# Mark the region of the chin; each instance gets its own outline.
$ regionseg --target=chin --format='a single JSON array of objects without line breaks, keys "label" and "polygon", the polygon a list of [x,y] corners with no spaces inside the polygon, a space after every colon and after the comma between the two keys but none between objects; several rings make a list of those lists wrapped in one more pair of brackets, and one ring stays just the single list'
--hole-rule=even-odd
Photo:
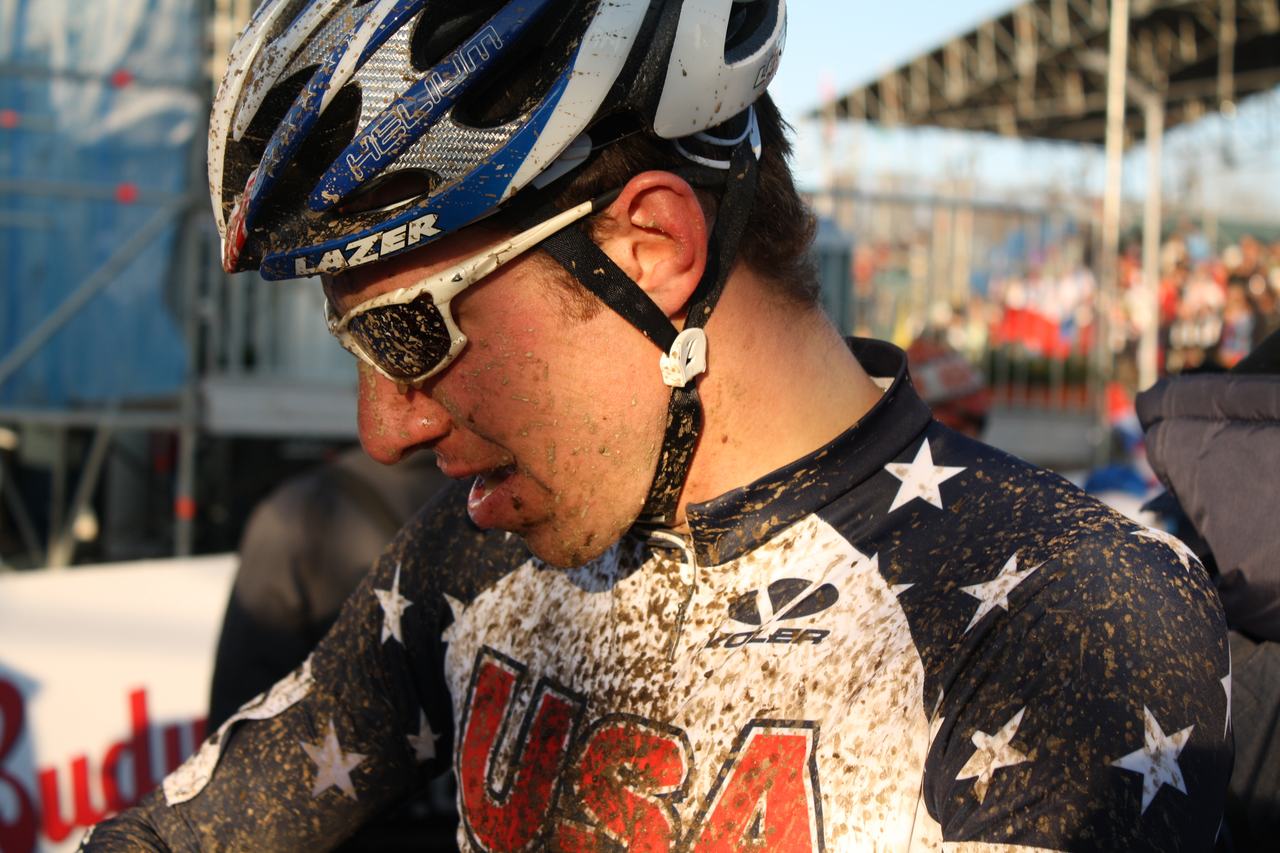
[{"label": "chin", "polygon": [[535,557],[552,567],[563,569],[579,568],[601,556],[620,539],[626,528],[611,534],[579,529],[567,532],[562,529],[549,528],[542,530],[524,532],[522,536]]},{"label": "chin", "polygon": [[605,552],[608,547],[593,549],[581,549],[569,546],[562,542],[552,543],[541,545],[526,539],[526,543],[534,555],[542,562],[554,568],[565,569],[572,569],[580,567],[590,562]]}]

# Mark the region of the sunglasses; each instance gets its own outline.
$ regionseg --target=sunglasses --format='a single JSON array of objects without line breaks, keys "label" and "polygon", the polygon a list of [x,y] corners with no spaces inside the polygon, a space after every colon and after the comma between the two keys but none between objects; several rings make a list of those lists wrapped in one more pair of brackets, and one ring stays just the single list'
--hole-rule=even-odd
[{"label": "sunglasses", "polygon": [[331,301],[326,298],[326,321],[329,330],[344,348],[399,386],[419,387],[427,379],[445,369],[458,356],[467,343],[467,336],[458,328],[450,308],[451,301],[463,291],[564,228],[606,207],[620,194],[617,189],[559,213],[494,246],[485,249],[445,269],[433,272],[413,284],[374,297],[337,316]]}]

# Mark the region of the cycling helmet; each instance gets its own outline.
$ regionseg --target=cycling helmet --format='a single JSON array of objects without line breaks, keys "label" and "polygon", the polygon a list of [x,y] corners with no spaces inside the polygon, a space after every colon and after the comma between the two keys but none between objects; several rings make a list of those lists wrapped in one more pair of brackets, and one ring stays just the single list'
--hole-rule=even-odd
[{"label": "cycling helmet", "polygon": [[[664,442],[641,520],[671,523],[701,429],[702,412],[695,379],[707,366],[704,327],[731,268],[754,198],[760,139],[753,108],[777,69],[785,34],[785,0],[266,0],[236,43],[213,107],[209,145],[210,189],[227,272],[258,268],[267,280],[336,272],[423,246],[507,207],[521,191],[546,190],[610,144],[635,132],[666,139],[686,160],[692,185],[720,190],[722,201],[711,233],[707,270],[688,305],[681,332],[579,227],[566,228],[538,246],[659,346],[661,376],[672,389]],[[528,191],[539,213],[555,205]]]},{"label": "cycling helmet", "polygon": [[[784,0],[266,0],[233,47],[211,114],[209,144],[210,190],[227,272],[258,268],[268,280],[332,272],[408,251],[484,217],[532,183],[543,185],[588,158],[593,148],[616,138],[627,123],[665,139],[694,138],[741,112],[762,94],[777,67],[785,31]],[[707,161],[689,144],[690,160]]]}]

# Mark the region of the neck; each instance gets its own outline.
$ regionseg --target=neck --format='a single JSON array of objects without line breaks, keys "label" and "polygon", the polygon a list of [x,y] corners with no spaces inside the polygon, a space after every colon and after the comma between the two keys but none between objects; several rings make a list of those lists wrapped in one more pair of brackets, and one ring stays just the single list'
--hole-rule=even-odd
[{"label": "neck", "polygon": [[776,296],[762,280],[740,267],[733,275],[706,329],[708,338],[708,370],[699,387],[704,413],[704,427],[677,511],[678,522],[683,525],[686,505],[706,501],[746,484],[823,446],[859,420],[879,399],[882,391],[872,382],[818,306],[798,306]]}]

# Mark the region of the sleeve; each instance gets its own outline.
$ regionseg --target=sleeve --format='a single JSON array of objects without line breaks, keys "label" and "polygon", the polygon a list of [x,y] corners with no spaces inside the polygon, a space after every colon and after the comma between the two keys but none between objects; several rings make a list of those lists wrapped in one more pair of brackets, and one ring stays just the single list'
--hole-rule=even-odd
[{"label": "sleeve", "polygon": [[1230,663],[1223,615],[1207,575],[1181,543],[1157,532],[1138,528],[1089,538],[1042,562],[1013,560],[993,578],[963,590],[975,616],[948,674],[934,720],[934,734],[925,768],[924,801],[949,846],[973,841],[1022,849],[1164,851],[1211,849],[1218,834],[1232,759],[1230,719]]},{"label": "sleeve", "polygon": [[335,626],[301,667],[235,714],[195,754],[137,807],[99,825],[85,841],[84,850],[194,849],[329,849],[374,815],[390,807],[444,769],[451,751],[452,712],[444,677],[440,636],[443,600],[434,586],[440,547],[424,550],[417,523],[401,533],[345,604]]}]

